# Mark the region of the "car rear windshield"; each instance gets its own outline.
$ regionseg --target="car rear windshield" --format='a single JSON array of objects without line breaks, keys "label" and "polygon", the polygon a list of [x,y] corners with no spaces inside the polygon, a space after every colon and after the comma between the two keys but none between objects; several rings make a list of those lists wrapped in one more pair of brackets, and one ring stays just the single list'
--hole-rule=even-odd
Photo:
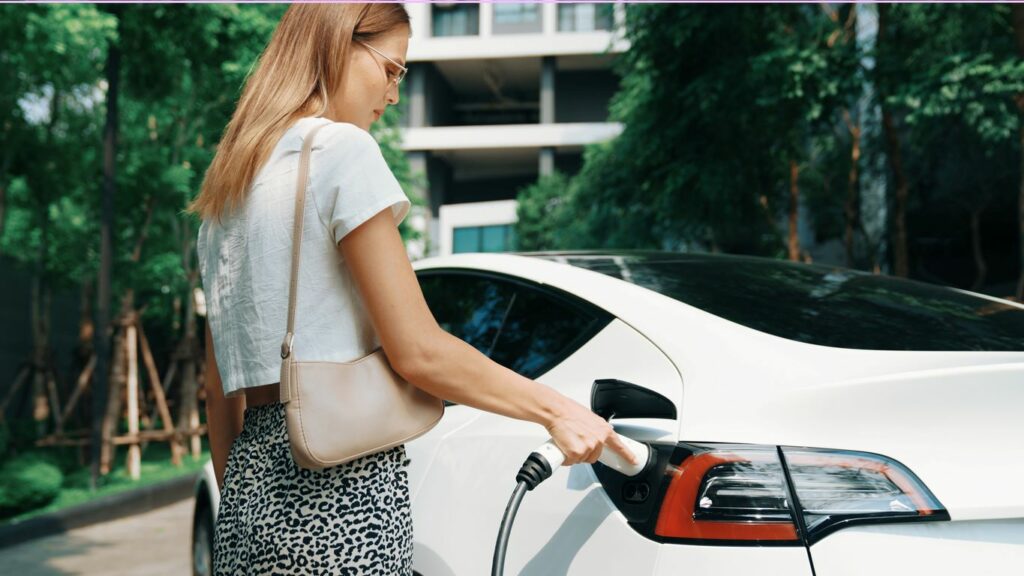
[{"label": "car rear windshield", "polygon": [[642,253],[646,255],[598,256],[557,255],[548,258],[602,273],[639,285],[726,319],[763,332],[798,341],[834,347],[881,350],[964,351],[1024,351],[1024,308],[1005,301],[998,301],[931,284],[839,268],[747,257],[690,254]]}]

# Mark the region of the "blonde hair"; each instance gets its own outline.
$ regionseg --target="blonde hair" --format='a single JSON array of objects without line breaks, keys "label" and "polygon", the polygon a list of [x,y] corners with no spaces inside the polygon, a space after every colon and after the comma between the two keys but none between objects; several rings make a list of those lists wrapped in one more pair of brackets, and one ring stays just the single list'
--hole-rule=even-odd
[{"label": "blonde hair", "polygon": [[363,4],[295,3],[286,10],[267,45],[247,79],[237,106],[217,145],[215,154],[206,172],[198,195],[186,210],[204,218],[219,217],[242,203],[256,174],[284,132],[300,117],[323,115],[327,109],[330,96],[344,77],[353,39],[368,42],[400,25],[409,25],[409,16],[402,4],[367,3]]}]

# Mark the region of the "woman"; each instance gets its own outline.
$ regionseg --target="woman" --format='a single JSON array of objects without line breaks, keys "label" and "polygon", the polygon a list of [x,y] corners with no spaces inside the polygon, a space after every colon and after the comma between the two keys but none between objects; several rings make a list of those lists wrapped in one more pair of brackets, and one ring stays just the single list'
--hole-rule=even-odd
[{"label": "woman", "polygon": [[406,380],[439,398],[543,425],[566,456],[565,465],[596,461],[605,445],[632,458],[608,423],[585,407],[554,390],[509,370],[440,328],[428,309],[397,228],[411,206],[368,130],[388,105],[397,105],[410,33],[409,18],[402,4],[295,4],[288,8],[249,79],[191,209],[202,217],[197,248],[208,308],[206,391],[210,447],[222,498],[215,531],[214,569],[216,574],[313,573],[317,574],[412,575],[412,528],[405,444],[321,471],[301,470],[290,457],[283,405],[278,402],[279,350],[286,323],[295,179],[304,134],[322,124],[311,150],[294,346],[310,359],[344,361],[364,356],[381,345],[391,365]]}]

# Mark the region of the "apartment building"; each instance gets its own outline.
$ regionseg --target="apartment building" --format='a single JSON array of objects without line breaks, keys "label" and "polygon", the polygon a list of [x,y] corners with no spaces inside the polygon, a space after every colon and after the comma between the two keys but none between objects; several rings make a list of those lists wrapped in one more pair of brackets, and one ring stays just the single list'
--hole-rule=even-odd
[{"label": "apartment building", "polygon": [[426,244],[409,248],[414,257],[478,251],[506,251],[515,249],[516,191],[555,169],[572,175],[581,167],[583,146],[615,137],[623,127],[608,120],[608,103],[618,87],[618,78],[611,69],[614,56],[629,47],[621,35],[624,7],[621,3],[534,4],[454,3],[406,3],[413,24],[408,56],[409,73],[403,84],[400,104],[402,145],[414,170],[424,173],[426,184],[419,191],[429,203],[429,213],[411,216],[410,222],[424,231]]}]

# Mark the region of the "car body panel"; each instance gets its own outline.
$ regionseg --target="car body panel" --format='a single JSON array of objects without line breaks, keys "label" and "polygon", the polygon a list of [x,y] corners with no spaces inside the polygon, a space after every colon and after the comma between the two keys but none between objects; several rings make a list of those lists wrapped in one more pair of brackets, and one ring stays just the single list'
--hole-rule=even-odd
[{"label": "car body panel", "polygon": [[[682,545],[678,544],[664,544],[659,546],[657,564],[654,576],[673,576],[698,574],[705,575],[732,575],[755,574],[759,576],[813,576],[805,547],[758,547]],[[824,576],[819,571],[818,576]]]},{"label": "car body panel", "polygon": [[426,478],[433,474],[432,468],[441,446],[447,437],[470,422],[482,416],[484,412],[460,405],[448,405],[440,422],[422,435],[406,443],[406,454],[410,460],[409,473],[410,495],[414,502]]},{"label": "car body panel", "polygon": [[859,526],[845,529],[830,535],[810,548],[817,576],[859,576],[865,574],[876,576],[900,576],[909,574],[989,576],[1019,574],[1024,563],[1024,519],[1002,519],[1000,520],[937,522],[930,523]]},{"label": "car body panel", "polygon": [[655,292],[600,273],[545,259],[509,254],[460,254],[418,261],[418,269],[463,267],[512,274],[567,291],[601,307],[644,335],[669,356],[678,369],[683,383],[678,434],[679,440],[805,446],[878,452],[904,463],[923,480],[955,520],[994,518],[1024,518],[1024,491],[991,491],[979,487],[977,468],[980,463],[1003,478],[1024,478],[1024,443],[1004,440],[1024,436],[1024,352],[858,350],[815,345],[767,334],[724,319]]},{"label": "car body panel", "polygon": [[205,494],[211,509],[212,518],[215,522],[219,507],[220,495],[216,480],[215,470],[212,460],[208,460],[202,468],[196,480],[194,487],[194,494],[198,502],[200,498],[200,494]]},{"label": "car body panel", "polygon": [[[488,573],[503,513],[516,485],[515,476],[526,457],[550,437],[541,425],[481,411],[482,416],[466,423],[440,441],[429,472],[413,500],[415,547],[414,564],[423,575]],[[538,574],[653,573],[658,543],[639,537],[605,493],[591,466],[561,467],[524,498],[511,534],[505,563],[508,573]],[[675,400],[680,396],[679,371],[648,340],[624,323],[614,320],[580,348],[537,380],[588,406],[593,380],[612,377],[647,386]],[[613,556],[600,553],[611,546],[619,551]],[[411,450],[418,450],[418,439],[409,443]],[[678,424],[670,422],[673,436]],[[467,541],[481,545],[466,546]]]},{"label": "car body panel", "polygon": [[1024,436],[1024,353],[985,352],[917,352],[851,350],[809,345],[743,329],[710,324],[697,335],[688,331],[671,338],[653,327],[644,333],[659,342],[683,373],[684,393],[680,440],[749,443],[857,450],[880,453],[902,462],[920,477],[955,519],[1024,517],[1024,491],[1010,494],[978,490],[978,465],[1004,478],[1024,478],[1024,442],[1007,441]]}]

